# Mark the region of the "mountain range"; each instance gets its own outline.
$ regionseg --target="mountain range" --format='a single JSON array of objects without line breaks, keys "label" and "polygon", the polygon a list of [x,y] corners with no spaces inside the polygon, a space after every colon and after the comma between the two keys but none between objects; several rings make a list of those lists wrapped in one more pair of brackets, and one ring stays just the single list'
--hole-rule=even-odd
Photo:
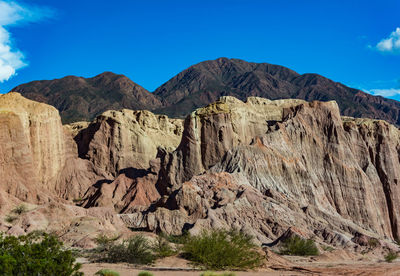
[{"label": "mountain range", "polygon": [[374,96],[357,89],[351,88],[317,74],[299,74],[292,70],[282,66],[265,63],[253,63],[238,59],[218,58],[219,59],[201,62],[192,66],[181,72],[151,93],[125,76],[106,72],[91,78],[68,76],[60,79],[35,81],[20,85],[12,89],[27,98],[52,105],[59,110],[63,123],[69,123],[79,121],[90,121],[100,114],[107,110],[117,110],[125,108],[139,110],[149,110],[159,114],[165,114],[171,117],[182,118],[194,110],[211,103],[223,96],[233,96],[241,100],[251,96],[263,97],[272,100],[294,98],[309,101],[326,101],[335,100],[338,104],[342,115],[354,117],[364,117],[376,119],[382,119],[398,126],[400,125],[400,102],[378,96]]}]

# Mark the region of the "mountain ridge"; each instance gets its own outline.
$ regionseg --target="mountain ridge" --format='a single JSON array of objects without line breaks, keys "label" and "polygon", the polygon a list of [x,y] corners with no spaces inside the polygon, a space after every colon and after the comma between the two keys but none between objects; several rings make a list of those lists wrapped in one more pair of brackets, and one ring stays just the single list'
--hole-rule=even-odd
[{"label": "mountain ridge", "polygon": [[277,99],[296,98],[308,101],[317,100],[325,101],[334,100],[338,102],[342,116],[365,117],[385,120],[398,126],[400,125],[400,102],[378,96],[374,96],[357,89],[349,87],[314,73],[300,74],[286,67],[274,64],[249,62],[238,59],[219,58],[198,63],[184,70],[163,84],[153,92],[148,91],[125,76],[107,72],[98,75],[92,78],[87,78],[68,76],[60,79],[45,81],[36,81],[20,85],[12,89],[28,98],[50,104],[59,109],[64,123],[82,120],[89,121],[108,109],[145,109],[172,117],[182,118],[194,110],[198,108],[216,101],[223,96],[233,96],[242,100],[252,96],[267,98],[273,100]]}]

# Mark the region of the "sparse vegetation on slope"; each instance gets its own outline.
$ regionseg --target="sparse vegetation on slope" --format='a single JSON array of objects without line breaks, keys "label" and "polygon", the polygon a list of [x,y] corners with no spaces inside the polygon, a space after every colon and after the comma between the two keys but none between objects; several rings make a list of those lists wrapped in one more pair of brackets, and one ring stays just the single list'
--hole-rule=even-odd
[{"label": "sparse vegetation on slope", "polygon": [[256,249],[256,245],[252,242],[252,237],[243,233],[234,231],[212,230],[214,231],[205,231],[201,234],[197,236],[189,236],[186,241],[183,247],[183,256],[197,265],[210,269],[247,269],[256,267],[260,265],[262,261],[262,258],[260,254]]},{"label": "sparse vegetation on slope", "polygon": [[313,240],[308,239],[304,239],[297,236],[293,236],[283,241],[282,251],[279,254],[286,255],[308,256],[312,256],[319,255],[319,251]]},{"label": "sparse vegetation on slope", "polygon": [[386,262],[390,263],[394,261],[396,259],[397,259],[398,256],[396,252],[390,251],[389,253],[384,256]]},{"label": "sparse vegetation on slope", "polygon": [[168,242],[163,235],[158,235],[156,239],[152,244],[152,249],[157,258],[162,258],[174,255],[176,253]]},{"label": "sparse vegetation on slope", "polygon": [[25,206],[27,205],[21,204],[17,206],[11,211],[14,213],[18,215],[20,215],[28,211],[28,208]]},{"label": "sparse vegetation on slope", "polygon": [[[100,245],[96,253],[95,259],[98,261],[111,262],[109,263],[125,262],[135,264],[149,264],[153,263],[156,258],[152,251],[152,247],[148,240],[142,235],[137,235],[125,240],[121,243],[116,243],[115,240],[109,240],[104,244]],[[101,238],[101,242],[106,240]]]}]

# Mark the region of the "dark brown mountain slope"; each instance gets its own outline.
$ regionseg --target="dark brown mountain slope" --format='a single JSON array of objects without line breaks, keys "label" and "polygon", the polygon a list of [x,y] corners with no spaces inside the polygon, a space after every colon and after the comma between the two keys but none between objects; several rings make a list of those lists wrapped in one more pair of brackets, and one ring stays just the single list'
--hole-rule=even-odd
[{"label": "dark brown mountain slope", "polygon": [[316,74],[305,74],[301,75],[285,67],[264,63],[252,63],[237,59],[220,58],[215,60],[205,61],[190,67],[177,75],[157,89],[154,93],[162,100],[164,107],[155,111],[175,117],[182,117],[197,108],[216,101],[219,97],[229,95],[244,100],[251,95],[271,99],[298,98],[309,101],[316,100],[326,101],[333,100],[338,102],[342,114],[355,117],[379,118],[400,126],[400,102],[370,95],[356,89],[350,88]]},{"label": "dark brown mountain slope", "polygon": [[110,72],[106,72],[91,78],[86,78],[73,76],[69,76],[59,79],[51,80],[35,81],[21,85],[13,89],[13,91],[18,91],[25,97],[37,101],[47,103],[56,107],[60,112],[64,124],[67,123],[84,120],[88,121],[107,110],[116,110],[124,108],[139,110],[142,109],[153,109],[161,105],[160,101],[151,93],[125,76],[115,74]]},{"label": "dark brown mountain slope", "polygon": [[232,96],[244,100],[250,96],[255,96],[273,99],[297,98],[309,101],[318,100],[322,101],[335,100],[339,104],[342,115],[383,119],[398,126],[400,125],[400,102],[370,95],[356,89],[350,88],[316,74],[305,74],[301,75],[285,67],[264,63],[252,63],[237,59],[220,58],[215,60],[205,61],[190,67],[177,75],[157,89],[154,93],[150,93],[124,76],[107,72],[88,79],[70,76],[60,79],[48,81],[37,81],[21,85],[13,89],[29,99],[47,103],[56,107],[60,112],[64,123],[82,120],[91,120],[96,116],[107,110],[124,108],[133,109],[146,109],[173,117],[183,117],[192,111],[215,101],[222,96]]}]

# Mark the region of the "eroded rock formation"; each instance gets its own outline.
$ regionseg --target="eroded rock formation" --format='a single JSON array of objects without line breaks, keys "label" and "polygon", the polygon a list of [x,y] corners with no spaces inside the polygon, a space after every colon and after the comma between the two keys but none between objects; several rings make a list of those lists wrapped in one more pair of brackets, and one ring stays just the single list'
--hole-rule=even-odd
[{"label": "eroded rock formation", "polygon": [[[10,233],[19,234],[35,230],[48,229],[56,231],[72,244],[77,244],[79,235],[93,237],[102,231],[127,231],[126,226],[135,229],[180,234],[186,230],[196,233],[208,228],[236,228],[254,235],[260,243],[268,244],[283,236],[293,226],[301,230],[303,236],[337,246],[356,248],[372,238],[391,240],[400,238],[399,206],[400,132],[396,127],[384,121],[341,117],[336,102],[307,102],[300,100],[270,100],[253,97],[244,102],[232,97],[224,97],[215,103],[195,111],[183,121],[145,111],[122,110],[105,112],[92,123],[81,122],[62,127],[58,111],[49,106],[27,100],[16,92],[0,96],[0,176],[3,181],[0,190],[0,214],[4,217],[21,202],[29,203],[29,211],[21,216],[13,223],[0,222],[0,229]],[[90,245],[92,241],[83,239],[81,244]]]},{"label": "eroded rock formation", "polygon": [[109,173],[111,178],[117,176],[120,171],[127,168],[146,169],[149,167],[149,161],[155,158],[157,154],[157,148],[162,147],[169,151],[175,150],[181,138],[183,129],[182,120],[176,119],[170,119],[164,115],[156,115],[148,111],[136,111],[124,109],[120,111],[108,111],[97,117],[96,120],[78,134],[75,139],[78,144],[80,157],[90,160],[94,165],[96,169],[99,173]]},{"label": "eroded rock formation", "polygon": [[[122,215],[123,219],[132,227],[164,231],[176,234],[188,229],[196,230],[205,227],[234,227],[250,231],[263,242],[272,241],[294,224],[310,236],[315,235],[326,243],[349,244],[354,235],[360,233],[381,238],[395,239],[399,237],[399,208],[398,173],[400,169],[399,156],[399,129],[383,121],[366,119],[341,118],[337,104],[333,102],[268,102],[254,98],[245,103],[225,97],[221,101],[192,113],[186,120],[182,141],[177,150],[163,156],[159,184],[168,198],[155,203],[148,211]],[[274,105],[278,111],[273,117],[268,111]]]}]

